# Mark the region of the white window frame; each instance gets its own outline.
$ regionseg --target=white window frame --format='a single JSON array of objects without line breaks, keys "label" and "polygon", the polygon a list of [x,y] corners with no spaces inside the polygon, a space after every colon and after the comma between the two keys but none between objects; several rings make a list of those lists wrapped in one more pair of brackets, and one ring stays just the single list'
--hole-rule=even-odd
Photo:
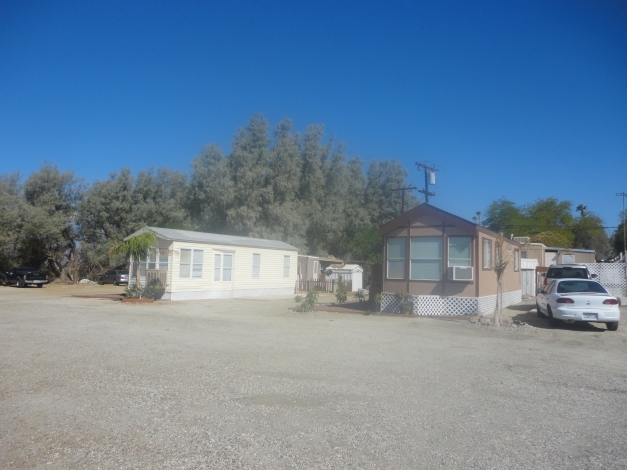
[{"label": "white window frame", "polygon": [[256,279],[260,278],[261,254],[260,253],[253,253],[252,260],[252,278]]},{"label": "white window frame", "polygon": [[488,270],[492,269],[492,241],[484,238],[483,241],[483,269]]},{"label": "white window frame", "polygon": [[288,278],[289,278],[290,266],[290,259],[291,259],[290,255],[284,255],[283,260],[284,260],[283,265],[283,277]]},{"label": "white window frame", "polygon": [[[410,242],[410,280],[433,281],[442,281],[443,245],[442,236],[437,236],[435,237],[411,237]],[[432,241],[436,240],[439,244],[440,252],[440,257],[418,257],[418,254],[413,252],[413,247],[412,240]],[[433,262],[436,261],[439,263],[439,271],[438,269],[439,276],[436,278],[414,277],[412,275],[412,265],[427,262]]]},{"label": "white window frame", "polygon": [[[407,255],[406,250],[407,239],[404,237],[391,237],[386,240],[386,279],[405,279],[406,275],[407,263]],[[392,241],[402,247],[403,257],[395,258],[390,258],[390,243]],[[398,263],[402,262],[402,277],[390,277],[390,261],[394,263]]]},{"label": "white window frame", "polygon": [[[179,279],[200,279],[203,277],[204,259],[204,250],[189,248],[180,248],[179,265]],[[183,252],[189,252],[189,263],[183,263]],[[183,268],[184,266],[189,268],[188,276],[183,274]]]},{"label": "white window frame", "polygon": [[519,250],[515,249],[514,252],[514,271],[519,271],[520,269],[520,254]]},{"label": "white window frame", "polygon": [[[472,247],[473,243],[472,242],[472,237],[468,236],[452,236],[448,237],[447,246],[447,264],[449,268],[455,266],[465,266],[472,267],[472,256],[473,252]],[[451,258],[450,255],[451,240],[457,240],[459,239],[468,239],[469,257],[467,258]],[[466,262],[466,259],[468,264],[457,264],[461,261]],[[451,264],[452,259],[456,261],[456,264]]]},{"label": "white window frame", "polygon": [[[179,278],[184,279],[191,278],[192,256],[192,249],[183,248],[180,250],[179,263]],[[189,254],[189,261],[183,262],[184,256],[183,257],[184,252]],[[186,268],[185,270],[188,274],[184,275],[184,267]]]},{"label": "white window frame", "polygon": [[[234,262],[234,253],[229,253],[222,252],[214,254],[214,282],[233,282]],[[230,266],[227,266],[227,258],[229,262]]]}]

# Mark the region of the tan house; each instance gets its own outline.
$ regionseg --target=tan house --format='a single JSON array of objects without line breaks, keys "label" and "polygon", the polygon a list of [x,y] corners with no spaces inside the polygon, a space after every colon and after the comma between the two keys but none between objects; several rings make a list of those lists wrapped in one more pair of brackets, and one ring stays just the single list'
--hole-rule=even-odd
[{"label": "tan house", "polygon": [[[495,257],[500,256],[510,260],[502,281],[504,307],[521,301],[520,244],[512,239],[503,239],[500,235],[476,224],[428,204],[421,204],[380,227],[379,235],[383,237],[382,290],[381,312],[398,312],[399,303],[394,294],[400,291],[409,293],[413,304],[413,313],[419,315],[481,315],[493,312],[496,304],[497,280],[493,268]],[[499,254],[498,241],[502,240],[502,249]]]},{"label": "tan house", "polygon": [[514,237],[514,240],[521,244],[521,258],[526,259],[534,259],[538,261],[538,267],[547,267],[553,264],[596,263],[595,250],[552,247],[548,247],[541,243],[531,243],[529,237]]}]

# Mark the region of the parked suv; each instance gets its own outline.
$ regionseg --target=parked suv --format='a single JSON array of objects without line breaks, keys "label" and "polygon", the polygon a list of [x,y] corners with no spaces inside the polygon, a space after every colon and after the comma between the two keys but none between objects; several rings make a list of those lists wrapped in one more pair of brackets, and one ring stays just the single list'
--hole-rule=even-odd
[{"label": "parked suv", "polygon": [[552,281],[556,279],[593,279],[597,277],[596,273],[591,275],[586,265],[580,264],[559,264],[557,265],[552,265],[549,267],[547,272],[542,274],[544,278],[543,285],[545,286]]},{"label": "parked suv", "polygon": [[120,284],[129,284],[129,270],[111,270],[99,276],[97,283],[101,284],[111,283],[116,286]]}]

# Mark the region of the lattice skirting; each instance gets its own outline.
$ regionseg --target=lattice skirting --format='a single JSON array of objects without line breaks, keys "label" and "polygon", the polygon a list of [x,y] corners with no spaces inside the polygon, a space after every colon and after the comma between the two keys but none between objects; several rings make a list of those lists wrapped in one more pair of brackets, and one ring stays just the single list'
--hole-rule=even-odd
[{"label": "lattice skirting", "polygon": [[[429,295],[419,295],[415,296],[410,296],[413,306],[413,313],[416,315],[485,315],[494,312],[496,305],[496,295],[480,297],[479,298],[471,297],[439,296]],[[392,313],[400,313],[400,304],[393,293],[381,293],[381,312]],[[521,302],[522,298],[522,290],[503,293],[503,307],[505,307]]]}]

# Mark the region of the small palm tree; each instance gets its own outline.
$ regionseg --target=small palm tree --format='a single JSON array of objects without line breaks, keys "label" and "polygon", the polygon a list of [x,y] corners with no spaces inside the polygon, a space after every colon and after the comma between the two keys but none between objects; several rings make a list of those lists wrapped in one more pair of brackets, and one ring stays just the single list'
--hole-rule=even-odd
[{"label": "small palm tree", "polygon": [[135,284],[139,286],[140,272],[140,263],[142,259],[146,259],[149,253],[150,248],[152,248],[156,245],[157,239],[156,235],[152,232],[146,232],[132,237],[127,240],[119,242],[113,245],[109,252],[110,256],[120,254],[135,261]]},{"label": "small palm tree", "polygon": [[497,296],[494,317],[494,324],[500,327],[500,319],[502,312],[503,295],[502,292],[502,278],[510,261],[509,257],[505,255],[503,250],[504,242],[504,238],[501,233],[495,241],[495,256],[492,268],[496,275],[497,279]]}]

